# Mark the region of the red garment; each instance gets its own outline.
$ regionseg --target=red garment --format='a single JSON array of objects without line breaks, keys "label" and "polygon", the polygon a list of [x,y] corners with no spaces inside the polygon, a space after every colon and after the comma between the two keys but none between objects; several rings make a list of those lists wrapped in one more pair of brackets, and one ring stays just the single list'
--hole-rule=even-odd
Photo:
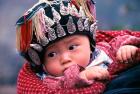
[{"label": "red garment", "polygon": [[[82,94],[102,94],[105,89],[105,83],[100,81],[101,82],[94,82],[91,86],[87,87],[71,89],[50,89],[46,86],[48,85],[44,85],[42,80],[32,71],[28,63],[26,63],[21,70],[18,77],[17,86],[17,90],[18,94]],[[108,71],[109,69],[110,74],[116,74],[116,73],[128,68],[128,67],[133,64],[122,64],[116,63],[115,58],[114,56],[117,50],[120,46],[128,44],[132,44],[138,46],[140,46],[140,40],[139,38],[129,37],[129,35],[131,35],[135,36],[140,37],[140,32],[136,32],[122,31],[115,31],[111,32],[99,31],[97,33],[97,39],[96,39],[98,47],[105,51],[114,61],[115,62],[110,65]],[[109,46],[108,44],[104,42],[100,42],[100,41],[104,41],[109,42]],[[125,35],[127,36],[120,37],[120,36]],[[137,59],[139,59],[140,55],[138,54],[139,55]],[[113,38],[114,38],[111,42],[110,40]],[[115,38],[114,37],[118,36],[117,38]],[[117,42],[114,42],[115,41]]]},{"label": "red garment", "polygon": [[[106,42],[98,42],[96,47],[101,50],[104,50],[112,60],[110,61],[114,61],[110,64],[112,65],[109,65],[109,69],[108,69],[111,75],[113,75],[117,74],[117,73],[122,71],[133,65],[134,64],[130,64],[122,63],[122,64],[117,62],[115,56],[118,50],[121,46],[129,44],[137,46],[139,43],[140,45],[140,38],[133,36],[129,35],[125,35],[123,36],[118,36],[114,38],[109,42],[108,43]],[[44,84],[46,84],[48,88],[53,89],[63,88],[64,89],[69,89],[74,88],[87,86],[92,84],[93,83],[93,79],[92,81],[90,80],[85,80],[79,77],[80,69],[78,65],[74,65],[70,67],[66,70],[65,69],[64,76],[62,76],[58,78],[50,76],[47,76],[47,77],[43,79]],[[105,57],[104,55],[103,59]],[[99,59],[101,60],[100,57]]]},{"label": "red garment", "polygon": [[64,75],[60,77],[48,76],[46,76],[43,80],[43,84],[45,84],[48,88],[53,89],[70,89],[79,88],[91,85],[93,82],[93,80],[89,80],[91,81],[83,79],[79,76],[79,74],[83,69],[84,71],[83,67],[81,71],[81,67],[79,65],[75,64],[71,66],[64,71]]}]

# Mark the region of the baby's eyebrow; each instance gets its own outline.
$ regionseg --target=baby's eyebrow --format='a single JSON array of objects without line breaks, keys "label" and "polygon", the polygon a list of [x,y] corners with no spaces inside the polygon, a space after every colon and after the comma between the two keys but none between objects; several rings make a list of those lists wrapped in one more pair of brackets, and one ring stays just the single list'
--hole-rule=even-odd
[{"label": "baby's eyebrow", "polygon": [[[68,40],[67,38],[63,40],[65,41],[62,43],[67,43],[65,44],[70,43],[78,39],[77,37],[73,37],[71,38],[70,36]],[[57,48],[56,47],[56,43],[55,43],[53,44],[52,44],[46,48],[47,50],[52,48],[53,47]],[[61,41],[61,40],[60,39],[60,41]],[[59,41],[58,42],[59,44]]]},{"label": "baby's eyebrow", "polygon": [[49,46],[46,48],[46,51],[53,48],[54,46],[55,48],[55,44],[53,44]]},{"label": "baby's eyebrow", "polygon": [[69,43],[74,41],[78,39],[75,37],[72,38],[67,40],[63,42],[68,43]]},{"label": "baby's eyebrow", "polygon": [[77,41],[78,39],[79,38],[75,36],[71,38],[69,36],[69,39],[67,39],[63,42],[67,43],[74,42],[72,41]]}]

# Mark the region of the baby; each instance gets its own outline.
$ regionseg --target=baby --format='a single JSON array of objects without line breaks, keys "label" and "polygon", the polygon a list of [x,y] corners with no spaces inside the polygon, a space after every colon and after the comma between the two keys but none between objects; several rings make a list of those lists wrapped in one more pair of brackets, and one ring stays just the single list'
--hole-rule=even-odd
[{"label": "baby", "polygon": [[87,0],[77,1],[73,0],[67,1],[52,1],[42,0],[32,8],[22,17],[18,20],[17,25],[17,38],[18,49],[22,56],[24,56],[29,62],[37,74],[49,88],[53,89],[64,88],[77,88],[91,85],[94,81],[99,80],[103,81],[105,80],[109,80],[110,76],[115,75],[120,72],[132,65],[131,62],[134,62],[134,58],[136,55],[138,47],[137,46],[140,42],[140,38],[128,35],[123,36],[119,36],[113,39],[109,43],[103,42],[95,43],[95,34],[97,27],[97,23],[96,19],[94,2],[91,0]]},{"label": "baby", "polygon": [[[72,88],[76,87],[87,86],[93,83],[95,79],[96,80],[108,80],[110,76],[108,70],[109,64],[117,62],[116,61],[116,60],[121,63],[130,63],[134,62],[134,58],[136,55],[137,49],[139,49],[135,46],[131,45],[126,45],[119,47],[119,48],[116,53],[116,59],[114,60],[108,56],[111,55],[113,54],[111,53],[108,55],[102,49],[98,48],[98,44],[97,47],[94,49],[96,49],[93,53],[91,51],[90,44],[88,37],[83,35],[72,35],[72,36],[62,39],[52,44],[46,48],[46,52],[45,54],[43,68],[48,74],[49,75],[45,78],[44,83],[49,86],[48,87],[52,88],[56,88],[55,89],[59,87],[64,88]],[[116,69],[117,72],[121,70],[122,69]],[[50,84],[48,83],[52,82],[53,82],[54,83]],[[53,79],[53,80],[50,81],[50,78]],[[119,40],[116,40],[116,44],[117,42]],[[91,57],[91,53],[92,53],[92,59]],[[56,83],[56,78],[58,80]],[[53,81],[55,78],[55,81],[54,82]],[[126,38],[129,39],[131,38]]]}]

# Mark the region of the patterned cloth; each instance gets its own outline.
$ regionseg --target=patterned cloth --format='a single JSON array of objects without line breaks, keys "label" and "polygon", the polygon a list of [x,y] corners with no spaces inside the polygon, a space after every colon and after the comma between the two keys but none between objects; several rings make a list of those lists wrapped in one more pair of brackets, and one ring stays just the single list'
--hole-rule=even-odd
[{"label": "patterned cloth", "polygon": [[85,67],[87,68],[84,68],[76,64],[73,65],[68,68],[64,71],[64,75],[59,77],[57,77],[49,75],[43,74],[44,75],[40,76],[43,81],[43,83],[47,85],[48,88],[52,89],[56,89],[61,88],[66,89],[79,88],[91,85],[93,82],[94,84],[94,79],[92,80],[84,79],[79,76],[80,72],[84,70],[89,67],[95,66],[97,65],[106,69],[108,69],[108,65],[112,63],[113,61],[105,52],[101,50],[96,48],[94,52],[93,53],[93,58],[91,59],[92,61],[88,64],[89,65]]},{"label": "patterned cloth", "polygon": [[[43,83],[43,80],[42,80],[38,77],[34,71],[32,71],[28,63],[26,63],[21,70],[18,77],[17,86],[17,93],[20,94],[102,94],[105,89],[106,82],[96,81],[90,86],[86,87],[70,89],[62,89],[64,88],[52,89],[48,88],[48,86]],[[108,70],[111,75],[114,75],[118,73],[119,72],[123,71],[132,65],[134,64],[121,64],[116,62],[114,56],[117,50],[120,46],[128,44],[132,44],[138,46],[139,48],[140,44],[140,38],[137,38],[140,37],[140,32],[132,32],[125,30],[121,30],[123,31],[112,31],[114,32],[108,31],[110,32],[102,31],[98,31],[97,34],[96,39],[97,43],[97,47],[103,50],[113,59],[113,63],[110,64]],[[138,54],[137,53],[136,63],[139,59],[140,61],[140,54]],[[100,42],[102,41],[107,41],[105,42]],[[134,36],[129,36],[129,35],[133,35]],[[113,39],[113,40],[110,39],[114,38]],[[121,36],[124,35],[126,36]],[[110,43],[105,43],[108,42]],[[135,35],[136,37],[134,37]],[[140,51],[138,52],[140,53]]]}]

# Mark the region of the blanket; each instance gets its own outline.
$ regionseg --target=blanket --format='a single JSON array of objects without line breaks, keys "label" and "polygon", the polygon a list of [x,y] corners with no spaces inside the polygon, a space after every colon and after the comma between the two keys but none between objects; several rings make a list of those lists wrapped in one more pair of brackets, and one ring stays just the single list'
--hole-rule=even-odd
[{"label": "blanket", "polygon": [[[44,84],[43,85],[43,80],[41,80],[31,68],[29,64],[30,63],[25,63],[21,69],[18,76],[17,85],[17,93],[20,94],[102,94],[104,91],[106,87],[107,82],[101,81],[96,81],[91,85],[87,87],[78,88],[70,89],[64,89],[60,88],[56,89],[52,89],[48,88],[48,86]],[[103,41],[109,42],[112,39],[118,36],[128,35],[137,36],[135,37],[140,37],[140,32],[136,31],[124,30],[117,31],[119,30],[114,31],[100,30],[98,30],[96,34],[96,41],[97,43]],[[138,54],[136,60],[139,60],[140,58],[140,54]],[[112,65],[109,71],[112,71],[114,66],[115,65]],[[125,66],[116,66],[121,69],[121,68]],[[140,53],[140,50],[138,50],[138,53]],[[116,67],[115,69],[117,69]]]}]

